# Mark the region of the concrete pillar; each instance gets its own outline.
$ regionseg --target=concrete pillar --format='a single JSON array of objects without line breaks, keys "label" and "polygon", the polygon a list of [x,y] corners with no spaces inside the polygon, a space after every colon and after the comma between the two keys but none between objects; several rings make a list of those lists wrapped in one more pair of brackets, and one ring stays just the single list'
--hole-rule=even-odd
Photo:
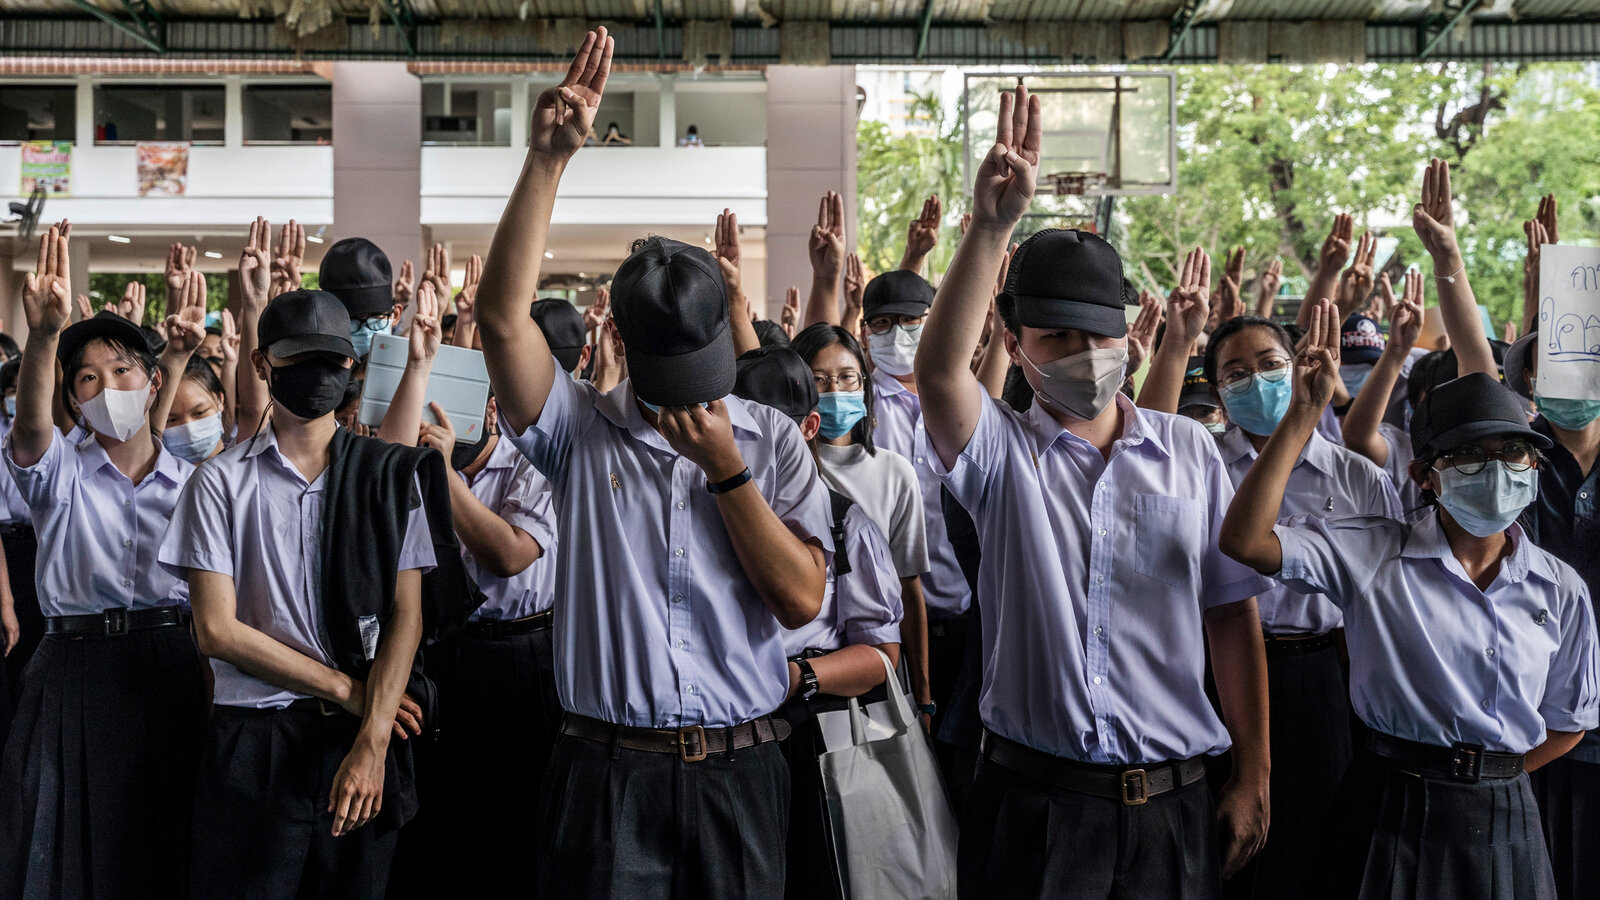
[{"label": "concrete pillar", "polygon": [[812,283],[807,246],[811,228],[815,225],[819,199],[828,189],[840,192],[844,198],[847,252],[856,246],[856,134],[855,75],[853,66],[772,66],[767,68],[767,268],[765,308],[754,295],[750,303],[765,317],[780,310],[787,287],[799,287],[803,299]]},{"label": "concrete pillar", "polygon": [[80,75],[75,78],[76,86],[76,107],[75,112],[76,144],[80,146],[93,146],[95,141],[95,125],[93,95],[93,78],[89,75]]},{"label": "concrete pillar", "polygon": [[675,99],[675,75],[671,73],[659,73],[658,80],[660,85],[658,125],[659,147],[675,147],[677,135]]},{"label": "concrete pillar", "polygon": [[373,62],[336,62],[331,65],[334,172],[334,218],[328,237],[329,241],[358,236],[372,240],[388,254],[396,272],[404,259],[422,260],[420,225],[421,81],[408,71],[405,63]]},{"label": "concrete pillar", "polygon": [[[28,330],[25,313],[22,302],[26,273],[16,267],[19,261],[5,254],[5,250],[0,247],[0,322],[3,322],[3,331],[11,336],[21,345],[25,343]],[[24,265],[33,265],[30,261]]]},{"label": "concrete pillar", "polygon": [[243,126],[244,112],[242,102],[242,77],[237,75],[225,76],[224,144],[229,148],[242,147],[244,143]]}]

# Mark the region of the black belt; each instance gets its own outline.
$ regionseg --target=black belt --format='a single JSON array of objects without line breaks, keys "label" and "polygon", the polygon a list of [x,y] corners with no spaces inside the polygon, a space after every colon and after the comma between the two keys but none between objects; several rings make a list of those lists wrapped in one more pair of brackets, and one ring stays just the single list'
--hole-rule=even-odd
[{"label": "black belt", "polygon": [[547,611],[512,620],[475,620],[467,622],[462,632],[467,636],[481,638],[498,638],[526,634],[550,628],[552,621],[552,611]]},{"label": "black belt", "polygon": [[301,710],[314,711],[322,716],[331,717],[347,712],[336,703],[319,698],[312,697],[297,699],[291,702],[287,708],[291,710]]},{"label": "black belt", "polygon": [[1305,655],[1329,649],[1336,645],[1332,631],[1318,634],[1282,634],[1264,633],[1265,648],[1267,656]]},{"label": "black belt", "polygon": [[600,743],[615,743],[623,748],[640,751],[678,755],[684,762],[699,762],[709,756],[785,739],[789,736],[790,729],[787,722],[767,716],[734,726],[722,728],[710,728],[694,725],[673,729],[662,729],[617,725],[568,712],[562,723],[562,733]]},{"label": "black belt", "polygon": [[926,626],[929,640],[963,636],[969,629],[969,613],[962,613],[938,619],[929,619]]},{"label": "black belt", "polygon": [[1378,755],[1399,764],[1405,770],[1421,776],[1476,784],[1482,778],[1503,779],[1518,777],[1524,770],[1524,756],[1520,754],[1486,751],[1482,745],[1458,742],[1447,747],[1405,740],[1373,731],[1371,749]]},{"label": "black belt", "polygon": [[1077,793],[1119,801],[1125,806],[1141,806],[1151,798],[1197,782],[1206,776],[1206,763],[1202,757],[1130,768],[1123,768],[1082,763],[1038,751],[984,729],[982,754],[989,761],[1035,780]]},{"label": "black belt", "polygon": [[34,531],[33,526],[30,522],[22,521],[13,521],[9,522],[0,523],[0,535],[10,535]]},{"label": "black belt", "polygon": [[46,635],[81,637],[102,636],[119,636],[135,631],[183,625],[187,618],[176,605],[156,608],[132,610],[124,608],[112,608],[96,614],[46,617]]}]

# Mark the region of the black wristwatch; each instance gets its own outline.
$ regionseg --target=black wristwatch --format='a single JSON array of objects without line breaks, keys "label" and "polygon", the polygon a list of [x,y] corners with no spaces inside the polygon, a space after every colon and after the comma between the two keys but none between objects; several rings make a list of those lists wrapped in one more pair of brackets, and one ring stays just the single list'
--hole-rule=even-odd
[{"label": "black wristwatch", "polygon": [[707,482],[707,490],[713,494],[725,494],[739,487],[752,480],[752,474],[748,467],[737,475],[719,482]]},{"label": "black wristwatch", "polygon": [[800,695],[801,699],[809,701],[819,693],[820,689],[818,678],[808,660],[803,658],[799,658],[795,660],[801,674]]}]

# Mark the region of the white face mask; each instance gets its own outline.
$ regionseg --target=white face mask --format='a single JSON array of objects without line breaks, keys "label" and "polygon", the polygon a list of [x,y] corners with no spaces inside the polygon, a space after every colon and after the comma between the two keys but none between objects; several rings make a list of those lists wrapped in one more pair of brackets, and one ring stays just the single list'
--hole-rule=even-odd
[{"label": "white face mask", "polygon": [[1042,366],[1035,364],[1023,353],[1019,343],[1017,352],[1042,378],[1037,393],[1045,403],[1083,421],[1095,419],[1112,403],[1122,383],[1128,358],[1126,348],[1093,349],[1048,362]]},{"label": "white face mask", "polygon": [[143,387],[133,390],[104,389],[97,395],[79,406],[85,421],[93,431],[120,442],[126,441],[147,426],[146,414],[151,403],[151,384],[148,380]]},{"label": "white face mask", "polygon": [[924,327],[923,323],[912,326],[896,325],[883,334],[869,334],[868,342],[873,364],[876,368],[892,376],[904,376],[912,374],[915,355]]},{"label": "white face mask", "polygon": [[1481,538],[1499,533],[1508,528],[1537,497],[1537,470],[1533,468],[1514,473],[1498,460],[1490,460],[1482,471],[1469,475],[1449,466],[1438,471],[1440,485],[1439,502],[1457,523],[1469,533]]}]

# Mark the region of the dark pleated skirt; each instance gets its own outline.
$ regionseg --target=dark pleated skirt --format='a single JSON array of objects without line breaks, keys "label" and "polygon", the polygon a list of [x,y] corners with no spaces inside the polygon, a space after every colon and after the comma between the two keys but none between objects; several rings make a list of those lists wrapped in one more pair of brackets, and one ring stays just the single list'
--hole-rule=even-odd
[{"label": "dark pleated skirt", "polygon": [[1537,806],[1526,774],[1513,779],[1486,779],[1474,784],[1415,776],[1367,750],[1356,756],[1340,788],[1330,816],[1328,850],[1321,887],[1323,897],[1368,900],[1416,900],[1421,897],[1452,900],[1555,900],[1556,893]]},{"label": "dark pleated skirt", "polygon": [[0,767],[0,899],[9,900],[172,898],[184,896],[195,774],[205,726],[206,704],[198,655],[187,628],[171,627],[134,632],[118,637],[74,638],[44,637],[22,678],[17,712]]},{"label": "dark pleated skirt", "polygon": [[1533,792],[1542,814],[1543,830],[1551,858],[1557,894],[1562,900],[1587,900],[1600,896],[1600,764],[1583,762],[1564,757],[1548,764],[1530,775]]},{"label": "dark pleated skirt", "polygon": [[1350,706],[1339,653],[1335,646],[1322,651],[1300,655],[1270,655],[1267,660],[1272,767],[1271,778],[1271,823],[1265,846],[1252,863],[1226,883],[1225,896],[1232,898],[1300,898],[1310,893],[1315,876],[1305,864],[1321,850],[1321,827],[1353,755]]},{"label": "dark pleated skirt", "polygon": [[37,545],[34,531],[31,526],[11,526],[0,530],[0,543],[4,547],[20,632],[19,641],[0,666],[0,747],[3,747],[15,709],[22,673],[44,634],[44,618],[37,600],[35,577]]}]

